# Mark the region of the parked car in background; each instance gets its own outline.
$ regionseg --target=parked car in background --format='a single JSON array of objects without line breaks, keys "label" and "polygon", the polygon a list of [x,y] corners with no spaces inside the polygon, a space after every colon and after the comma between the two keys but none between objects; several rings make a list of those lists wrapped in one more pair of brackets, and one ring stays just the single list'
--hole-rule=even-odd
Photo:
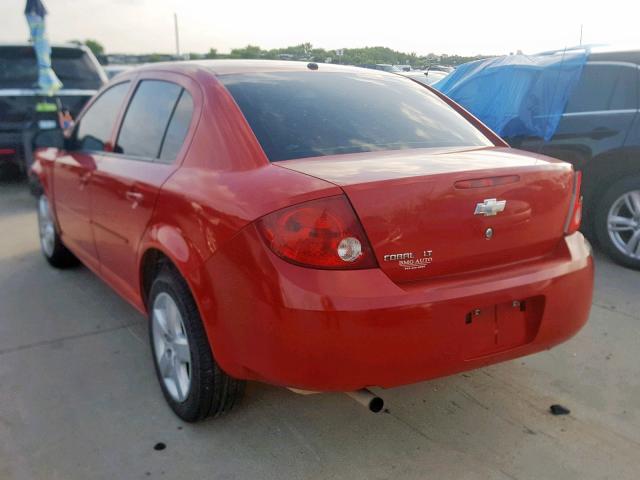
[{"label": "parked car in background", "polygon": [[[0,162],[10,162],[25,170],[31,162],[28,141],[25,147],[24,129],[35,128],[33,124],[35,108],[39,98],[38,79],[38,70],[34,50],[32,44],[22,44],[0,45]],[[63,88],[57,94],[63,107],[69,110],[71,116],[75,117],[86,103],[107,80],[103,70],[90,50],[84,46],[70,45],[59,45],[52,48],[52,67],[63,84]]]},{"label": "parked car in background", "polygon": [[432,71],[436,71],[443,72],[446,74],[450,73],[455,70],[455,67],[442,65],[436,65],[429,65],[428,70]]},{"label": "parked car in background", "polygon": [[403,71],[401,68],[395,65],[387,64],[374,64],[374,69],[383,71],[388,72],[399,72]]},{"label": "parked car in background", "polygon": [[112,65],[108,65],[102,66],[108,79],[110,80],[114,77],[119,74],[130,70],[141,65],[123,65],[116,64]]},{"label": "parked car in background", "polygon": [[407,72],[411,71],[411,65],[402,65],[380,64],[359,64],[355,66],[363,68],[371,69],[394,73]]},{"label": "parked car in background", "polygon": [[417,81],[425,85],[431,85],[445,77],[447,73],[441,71],[421,70],[414,70],[407,72],[398,72],[402,75]]},{"label": "parked car in background", "polygon": [[244,380],[257,380],[308,391],[353,391],[370,386],[391,387],[430,379],[548,349],[574,335],[587,320],[591,304],[593,267],[590,247],[580,232],[580,176],[565,162],[515,150],[444,95],[395,74],[335,65],[296,62],[215,60],[151,65],[118,75],[86,107],[67,141],[42,142],[33,171],[40,181],[38,208],[40,243],[44,258],[55,267],[66,267],[80,259],[148,318],[152,354],[163,395],[176,414],[188,422],[227,412],[242,395]]},{"label": "parked car in background", "polygon": [[614,260],[629,267],[640,269],[640,107],[639,99],[640,83],[640,50],[618,50],[606,47],[593,47],[578,84],[572,94],[553,138],[547,144],[538,138],[505,138],[514,147],[541,153],[570,162],[583,174],[583,188],[585,215],[584,228]]}]

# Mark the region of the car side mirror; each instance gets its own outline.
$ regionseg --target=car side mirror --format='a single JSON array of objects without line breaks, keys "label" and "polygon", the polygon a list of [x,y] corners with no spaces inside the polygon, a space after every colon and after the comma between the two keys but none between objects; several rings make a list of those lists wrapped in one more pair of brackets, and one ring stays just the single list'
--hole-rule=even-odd
[{"label": "car side mirror", "polygon": [[34,149],[43,148],[50,148],[65,149],[66,142],[63,130],[58,128],[50,129],[38,130],[33,138],[33,145]]}]

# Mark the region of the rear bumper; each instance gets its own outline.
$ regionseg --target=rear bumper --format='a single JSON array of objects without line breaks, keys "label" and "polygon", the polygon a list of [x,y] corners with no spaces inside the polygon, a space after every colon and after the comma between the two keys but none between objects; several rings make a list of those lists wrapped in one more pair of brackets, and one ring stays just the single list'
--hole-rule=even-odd
[{"label": "rear bumper", "polygon": [[[284,262],[265,248],[253,226],[249,226],[207,262],[205,273],[212,295],[199,302],[215,357],[226,372],[237,377],[315,391],[347,391],[369,386],[390,387],[422,381],[511,359],[549,348],[570,338],[585,324],[590,311],[593,283],[593,263],[589,244],[579,232],[564,238],[554,253],[546,258],[492,272],[397,285],[379,269],[355,271],[326,271],[302,268]],[[522,335],[509,331],[520,319],[503,318],[502,328],[510,335],[509,341],[491,347],[492,338],[485,327],[469,321],[469,313],[477,309],[492,312],[526,299],[530,309]]]}]

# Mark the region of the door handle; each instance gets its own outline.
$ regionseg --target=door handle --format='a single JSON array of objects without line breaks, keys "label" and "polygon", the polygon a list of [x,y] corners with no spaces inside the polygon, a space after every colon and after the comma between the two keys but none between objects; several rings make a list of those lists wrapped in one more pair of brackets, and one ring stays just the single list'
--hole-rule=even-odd
[{"label": "door handle", "polygon": [[598,140],[613,136],[619,133],[615,130],[605,127],[599,127],[594,129],[590,132],[590,133],[589,137],[593,139]]},{"label": "door handle", "polygon": [[145,196],[141,193],[136,191],[127,191],[125,195],[127,199],[133,202],[138,203],[142,201],[144,197]]}]

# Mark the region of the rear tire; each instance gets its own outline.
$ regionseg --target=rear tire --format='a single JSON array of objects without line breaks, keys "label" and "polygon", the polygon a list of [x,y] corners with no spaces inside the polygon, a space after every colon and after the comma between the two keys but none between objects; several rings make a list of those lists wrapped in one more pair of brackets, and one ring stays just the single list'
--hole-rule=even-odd
[{"label": "rear tire", "polygon": [[40,245],[41,251],[48,263],[56,268],[63,269],[77,265],[79,261],[63,244],[54,221],[47,196],[43,193],[38,196],[38,221]]},{"label": "rear tire", "polygon": [[163,394],[167,402],[176,415],[186,422],[196,422],[211,416],[216,417],[227,413],[243,397],[245,382],[231,377],[221,370],[214,358],[194,299],[185,281],[171,265],[163,265],[152,284],[149,297],[149,330],[152,353],[156,372]]},{"label": "rear tire", "polygon": [[603,250],[615,261],[624,266],[635,269],[640,269],[640,176],[622,179],[611,185],[597,201],[594,220],[594,229],[599,243]]}]

